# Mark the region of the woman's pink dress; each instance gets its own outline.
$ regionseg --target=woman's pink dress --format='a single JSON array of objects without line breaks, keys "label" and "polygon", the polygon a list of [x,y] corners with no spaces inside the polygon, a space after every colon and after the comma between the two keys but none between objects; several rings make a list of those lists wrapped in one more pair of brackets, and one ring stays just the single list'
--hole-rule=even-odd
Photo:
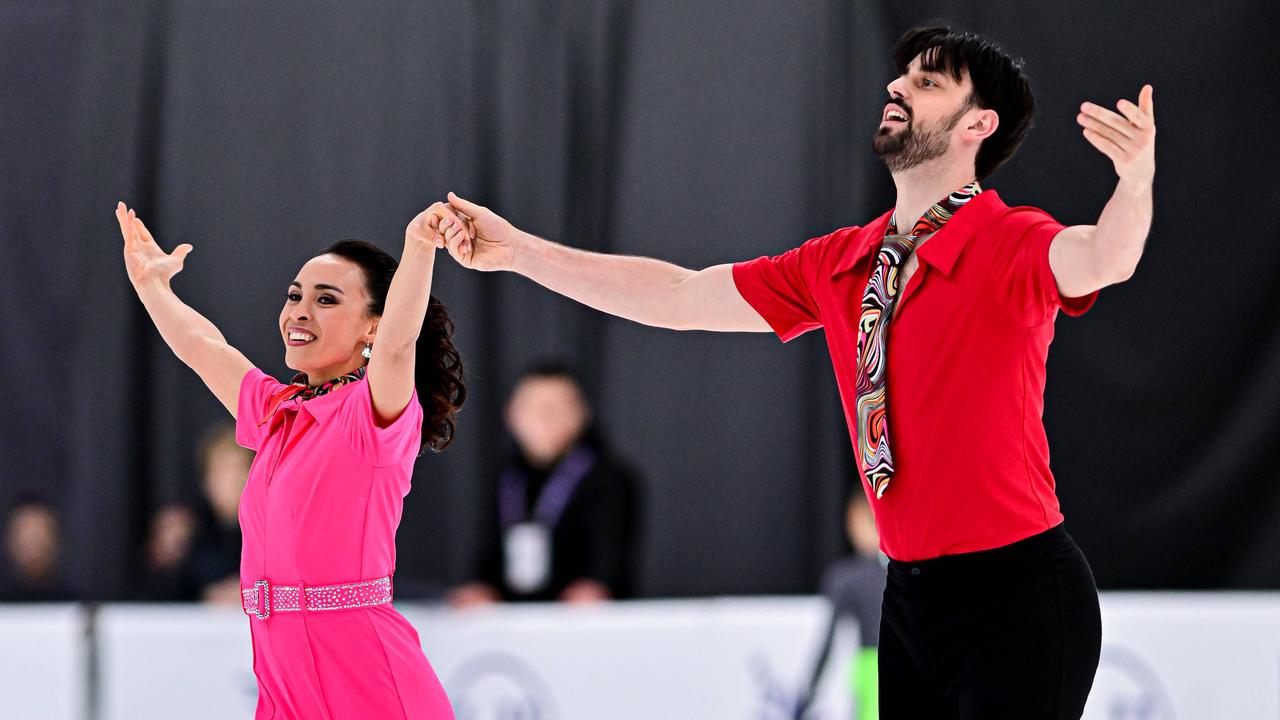
[{"label": "woman's pink dress", "polygon": [[[423,413],[416,394],[400,417],[386,429],[375,426],[368,380],[353,381],[316,398],[284,401],[265,424],[261,424],[271,398],[285,386],[255,368],[243,378],[239,394],[236,429],[238,443],[257,452],[240,505],[239,517],[244,539],[240,574],[242,588],[249,589],[264,578],[274,585],[313,586],[353,583],[392,575],[395,567],[395,536],[419,447]],[[274,612],[265,620],[249,617],[259,692],[256,720],[435,719],[454,718],[450,702],[426,657],[415,629],[389,603],[373,607],[315,612]]]}]

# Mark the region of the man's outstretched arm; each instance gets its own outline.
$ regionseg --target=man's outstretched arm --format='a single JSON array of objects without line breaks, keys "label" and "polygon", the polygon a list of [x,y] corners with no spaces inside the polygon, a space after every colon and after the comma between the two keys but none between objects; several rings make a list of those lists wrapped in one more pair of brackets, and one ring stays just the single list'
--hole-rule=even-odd
[{"label": "man's outstretched arm", "polygon": [[1152,220],[1152,187],[1154,172],[1155,125],[1152,87],[1148,85],[1141,90],[1138,105],[1123,99],[1117,103],[1119,114],[1090,103],[1084,103],[1077,118],[1086,140],[1112,161],[1119,179],[1115,190],[1095,225],[1072,226],[1063,230],[1055,237],[1050,249],[1050,264],[1060,293],[1067,297],[1083,296],[1106,286],[1127,280],[1135,270],[1144,248]]},{"label": "man's outstretched arm", "polygon": [[731,265],[726,264],[695,271],[650,258],[602,254],[570,248],[521,231],[494,212],[450,193],[449,204],[470,223],[470,231],[455,222],[444,231],[444,243],[452,257],[465,267],[485,271],[507,270],[521,274],[549,289],[605,313],[652,326],[680,330],[702,330],[732,332],[769,332],[770,326],[741,296],[734,282]]}]

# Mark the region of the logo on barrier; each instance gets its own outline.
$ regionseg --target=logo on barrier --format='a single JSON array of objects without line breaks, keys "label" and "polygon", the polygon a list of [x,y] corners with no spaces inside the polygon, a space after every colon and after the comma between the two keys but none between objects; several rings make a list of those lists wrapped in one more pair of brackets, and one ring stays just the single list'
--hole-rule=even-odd
[{"label": "logo on barrier", "polygon": [[460,720],[557,720],[557,714],[549,686],[533,667],[515,655],[499,652],[476,654],[465,661],[452,673],[446,686],[451,692],[455,715]]},{"label": "logo on barrier", "polygon": [[1135,652],[1115,646],[1103,646],[1098,669],[1083,717],[1111,720],[1176,720],[1172,702],[1157,674],[1147,662]]}]

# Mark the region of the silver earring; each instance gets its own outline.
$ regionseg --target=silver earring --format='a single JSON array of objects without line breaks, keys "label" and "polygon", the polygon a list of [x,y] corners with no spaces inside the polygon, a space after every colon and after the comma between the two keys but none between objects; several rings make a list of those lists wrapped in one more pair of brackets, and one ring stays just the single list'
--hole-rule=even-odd
[{"label": "silver earring", "polygon": [[372,347],[371,343],[366,343],[360,354],[366,359],[371,359],[372,351],[371,349]]}]

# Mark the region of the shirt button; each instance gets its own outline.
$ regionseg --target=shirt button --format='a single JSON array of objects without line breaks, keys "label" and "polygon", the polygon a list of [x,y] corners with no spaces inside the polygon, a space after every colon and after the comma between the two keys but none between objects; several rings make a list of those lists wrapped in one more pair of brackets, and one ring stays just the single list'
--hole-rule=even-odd
[{"label": "shirt button", "polygon": [[917,567],[912,567],[911,570],[911,574],[914,575],[919,575],[921,570]]}]

